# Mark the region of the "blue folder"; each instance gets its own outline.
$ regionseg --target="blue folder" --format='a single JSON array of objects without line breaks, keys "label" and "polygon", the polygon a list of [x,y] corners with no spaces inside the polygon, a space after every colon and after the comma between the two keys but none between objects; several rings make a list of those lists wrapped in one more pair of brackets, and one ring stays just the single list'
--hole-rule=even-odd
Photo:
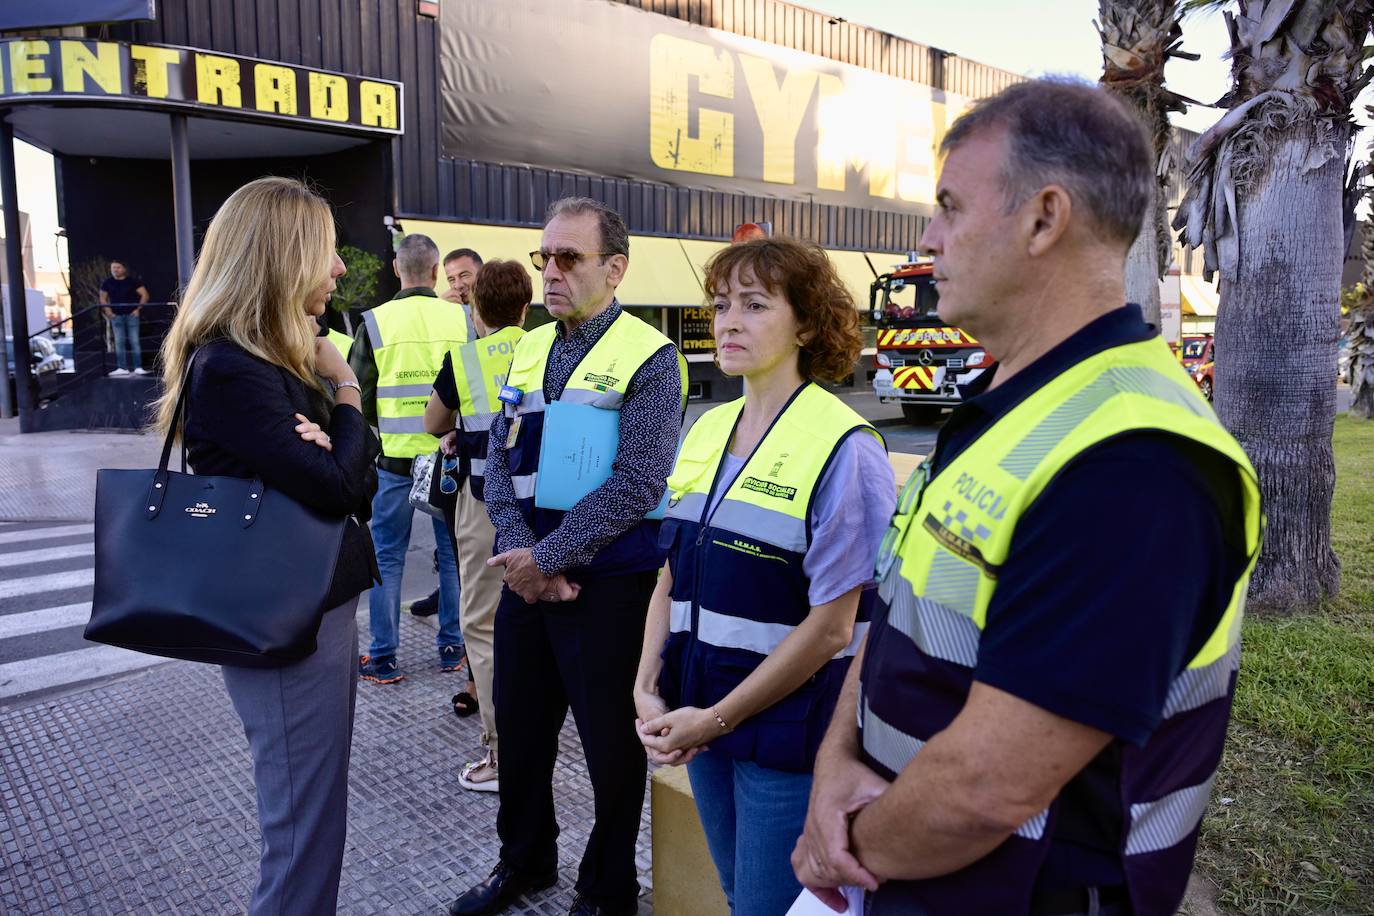
[{"label": "blue folder", "polygon": [[[539,467],[534,496],[536,507],[567,511],[586,495],[610,478],[619,443],[619,411],[603,409],[588,405],[553,401],[545,407]],[[660,505],[645,516],[649,519],[663,519],[668,498],[666,491]]]}]

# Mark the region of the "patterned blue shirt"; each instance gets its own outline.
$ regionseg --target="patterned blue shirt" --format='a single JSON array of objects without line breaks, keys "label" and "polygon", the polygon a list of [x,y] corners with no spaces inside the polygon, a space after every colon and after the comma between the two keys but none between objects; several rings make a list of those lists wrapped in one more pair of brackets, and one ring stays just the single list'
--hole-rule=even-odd
[{"label": "patterned blue shirt", "polygon": [[[531,547],[536,565],[548,576],[586,565],[600,549],[637,524],[659,503],[674,463],[683,414],[681,378],[676,348],[670,344],[657,351],[630,380],[620,414],[620,440],[611,478],[576,504],[555,530],[538,542],[519,508],[512,485],[506,450],[508,419],[498,412],[491,428],[484,486],[488,513],[497,532],[495,552]],[[543,390],[547,402],[559,399],[576,366],[623,311],[615,300],[605,311],[569,333],[561,323],[548,359]]]}]

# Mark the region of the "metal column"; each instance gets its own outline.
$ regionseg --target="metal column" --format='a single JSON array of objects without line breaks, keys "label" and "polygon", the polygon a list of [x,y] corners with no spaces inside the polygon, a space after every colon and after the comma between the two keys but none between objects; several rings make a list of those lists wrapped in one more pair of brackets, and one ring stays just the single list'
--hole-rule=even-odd
[{"label": "metal column", "polygon": [[178,282],[179,290],[176,299],[180,299],[190,280],[194,263],[194,246],[190,170],[190,155],[187,131],[187,119],[185,115],[174,114],[170,116],[171,138],[171,161],[173,184],[174,212]]},{"label": "metal column", "polygon": [[[28,343],[29,334],[22,255],[13,129],[8,121],[0,117],[0,199],[4,212],[6,266],[10,312],[10,331],[15,369],[18,410],[22,431],[27,431],[25,421],[36,405],[36,395]],[[5,378],[0,395],[0,416],[13,417],[16,405],[11,404],[7,373],[0,373]],[[4,318],[0,316],[0,335],[4,330]]]}]

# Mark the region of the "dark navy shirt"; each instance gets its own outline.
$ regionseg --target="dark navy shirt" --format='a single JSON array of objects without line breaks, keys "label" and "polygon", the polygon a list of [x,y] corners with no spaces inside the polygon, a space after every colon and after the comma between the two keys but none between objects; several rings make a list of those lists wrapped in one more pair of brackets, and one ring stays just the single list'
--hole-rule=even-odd
[{"label": "dark navy shirt", "polygon": [[102,281],[100,289],[107,294],[110,310],[117,315],[131,314],[140,304],[140,299],[138,291],[144,285],[142,280],[127,274],[124,279],[117,279],[112,276],[106,278]]},{"label": "dark navy shirt", "polygon": [[[1118,851],[1125,821],[1117,785],[1120,753],[1125,743],[1143,746],[1159,723],[1170,683],[1202,647],[1229,602],[1232,586],[1245,567],[1242,497],[1234,464],[1214,451],[1166,432],[1135,432],[1095,445],[1070,462],[1019,519],[988,610],[974,678],[1051,712],[1112,734],[1115,740],[1065,788],[1041,887],[1054,888],[1122,884]],[[1002,416],[1068,368],[1109,348],[1147,339],[1156,333],[1133,304],[1095,320],[998,387],[988,390],[995,367],[964,390],[965,399],[938,434],[933,471],[937,474]]]}]

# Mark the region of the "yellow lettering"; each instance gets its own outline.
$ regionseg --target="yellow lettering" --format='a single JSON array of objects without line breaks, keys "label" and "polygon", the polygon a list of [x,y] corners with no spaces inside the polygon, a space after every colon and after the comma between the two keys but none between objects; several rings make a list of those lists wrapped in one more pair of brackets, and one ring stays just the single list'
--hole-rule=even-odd
[{"label": "yellow lettering", "polygon": [[775,82],[773,63],[763,58],[743,54],[740,59],[745,78],[762,130],[764,146],[763,159],[763,180],[792,185],[795,180],[796,136],[809,105],[817,82],[817,73],[804,70],[787,72],[780,86]]},{"label": "yellow lettering", "polygon": [[238,108],[242,108],[242,95],[240,85],[240,65],[238,61],[231,58],[197,52],[195,56],[197,89],[197,98],[200,103]]},{"label": "yellow lettering", "polygon": [[12,90],[15,94],[26,93],[40,93],[52,91],[52,79],[44,75],[46,68],[46,58],[49,52],[49,42],[40,40],[16,41],[10,43],[10,67]]},{"label": "yellow lettering", "polygon": [[349,110],[347,83],[343,77],[325,74],[311,71],[309,75],[308,83],[310,102],[310,117],[317,119],[343,122],[348,120]]},{"label": "yellow lettering", "polygon": [[690,136],[690,77],[696,75],[700,93],[723,98],[734,98],[734,67],[728,51],[715,51],[712,46],[659,33],[650,42],[650,153],[653,162],[661,168],[724,176],[734,176],[733,138],[734,114],[706,108],[698,109],[698,136]]},{"label": "yellow lettering", "polygon": [[359,82],[360,114],[360,123],[364,126],[376,126],[389,129],[397,129],[399,125],[398,100],[396,87],[388,84],[365,80]]},{"label": "yellow lettering", "polygon": [[87,75],[104,92],[110,94],[123,94],[118,45],[104,42],[94,42],[94,53],[85,42],[69,40],[60,41],[62,77],[62,88],[65,93],[85,93]]},{"label": "yellow lettering", "polygon": [[175,50],[137,45],[131,45],[130,54],[133,65],[133,94],[154,98],[167,98],[169,93],[168,67],[174,64],[179,64],[181,60],[181,53]]},{"label": "yellow lettering", "polygon": [[879,116],[885,109],[872,95],[866,103],[862,91],[846,92],[841,78],[828,74],[820,74],[820,96],[818,120],[817,186],[825,190],[845,191],[847,170],[852,166],[857,170],[867,168],[869,180],[868,193],[872,196],[892,199],[895,195],[896,126],[889,109],[886,117]]},{"label": "yellow lettering", "polygon": [[297,99],[296,72],[288,67],[259,63],[254,66],[254,87],[256,108],[260,111],[292,115],[297,114]]}]

